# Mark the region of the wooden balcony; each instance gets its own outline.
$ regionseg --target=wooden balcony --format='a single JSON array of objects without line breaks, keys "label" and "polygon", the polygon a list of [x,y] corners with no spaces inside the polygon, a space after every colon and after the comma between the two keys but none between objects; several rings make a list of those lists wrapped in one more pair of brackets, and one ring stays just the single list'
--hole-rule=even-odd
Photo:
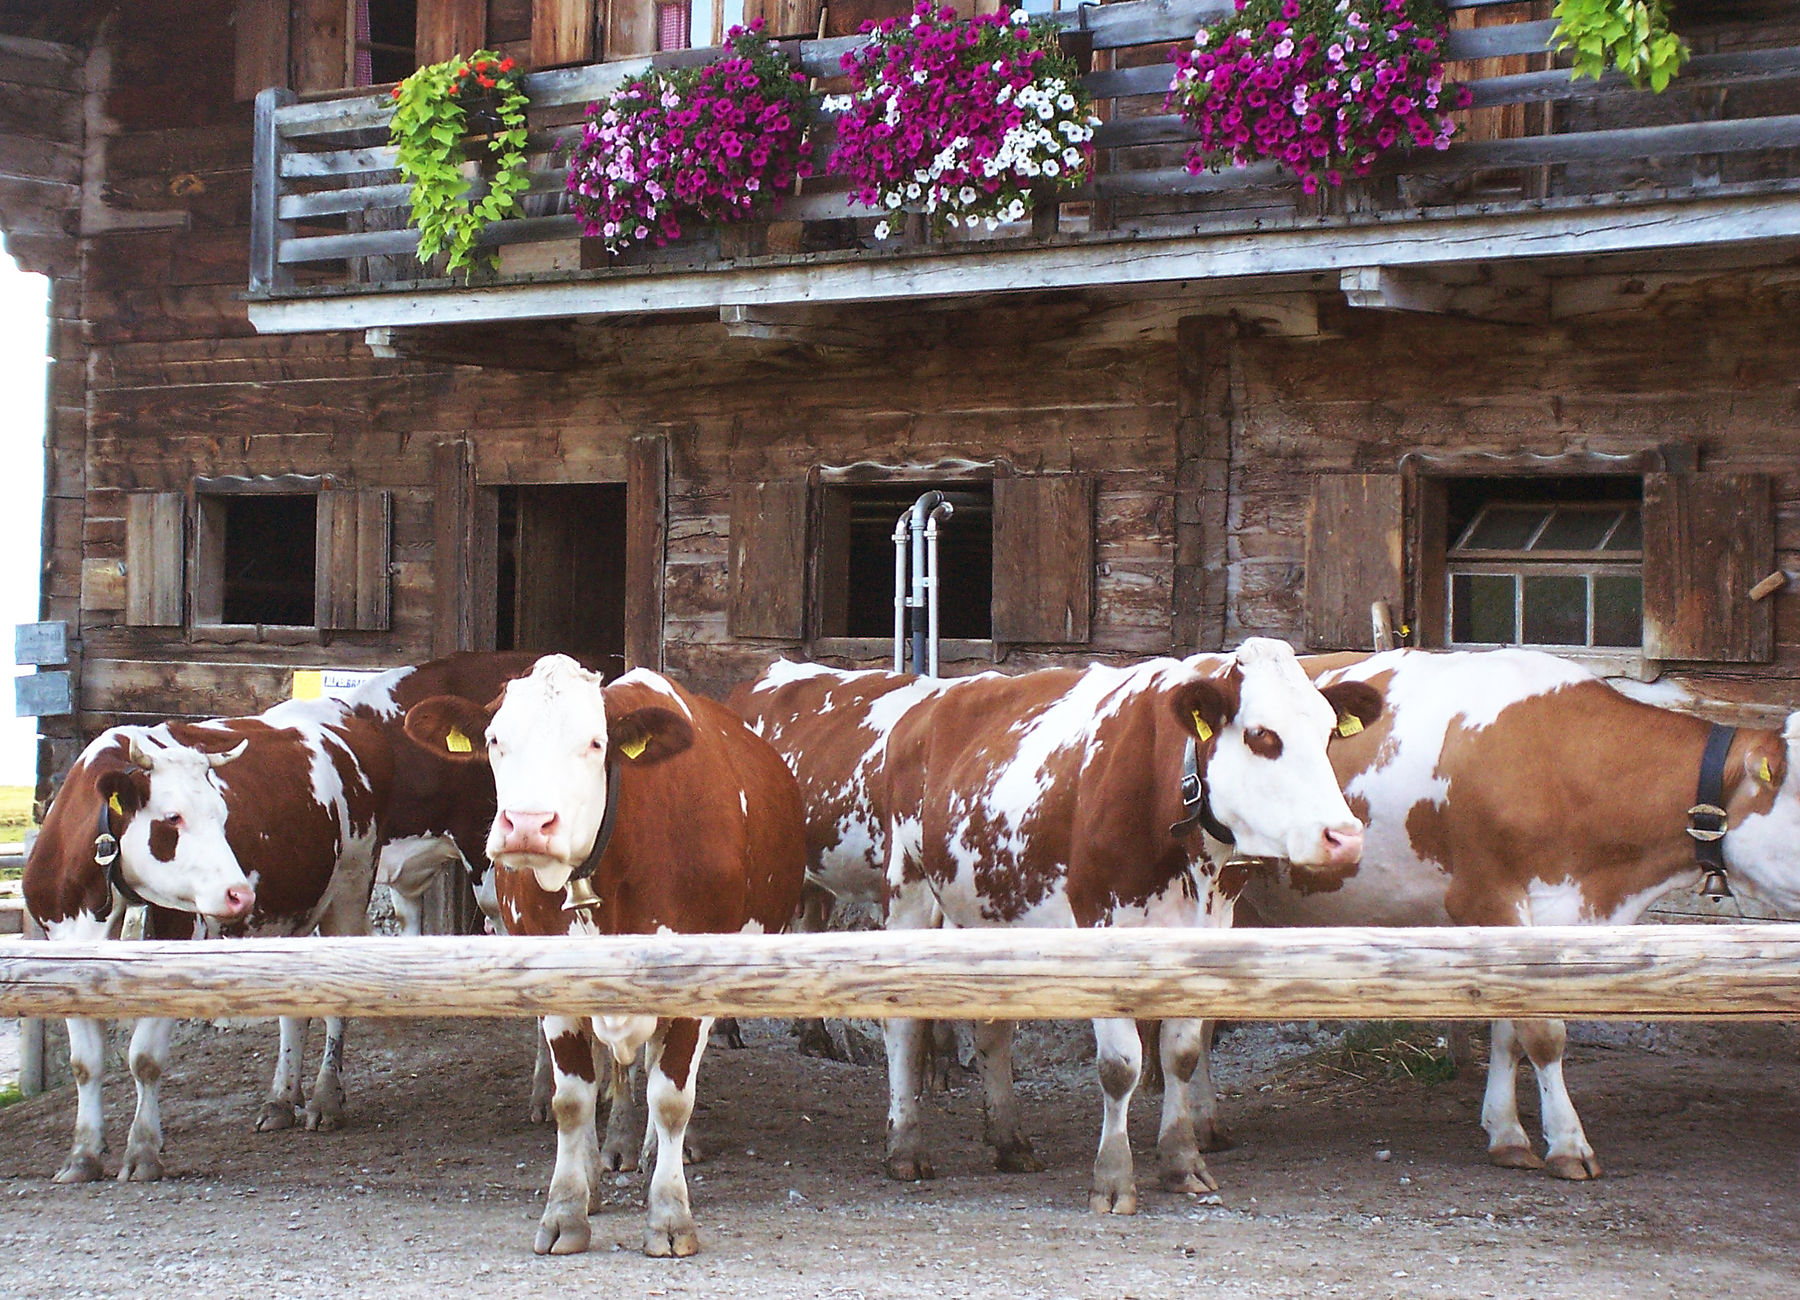
[{"label": "wooden balcony", "polygon": [[[1684,6],[1695,57],[1663,96],[1635,90],[1620,77],[1576,82],[1545,47],[1553,29],[1546,0],[1450,0],[1452,74],[1474,93],[1458,139],[1447,151],[1406,154],[1338,192],[1309,196],[1270,164],[1191,176],[1180,166],[1188,131],[1163,109],[1168,48],[1232,8],[1231,0],[1133,0],[1056,15],[1091,34],[1093,68],[1084,77],[1105,119],[1092,183],[1040,208],[1033,221],[958,240],[873,238],[874,213],[850,206],[842,180],[821,175],[784,201],[773,224],[708,233],[671,247],[608,257],[566,211],[554,148],[578,137],[585,104],[648,65],[706,61],[704,49],[529,75],[535,168],[525,216],[493,225],[483,237],[500,252],[500,269],[453,280],[418,264],[386,127],[392,102],[384,89],[297,103],[287,91],[264,91],[257,101],[250,315],[261,331],[289,332],[705,310],[742,313],[810,305],[1017,291],[1097,288],[1194,293],[1341,287],[1357,305],[1443,308],[1458,292],[1568,265],[1622,269],[1767,260],[1800,241],[1800,19],[1729,18],[1705,26],[1706,3]],[[811,76],[830,79],[855,38],[787,43],[790,57]],[[830,150],[829,126],[815,143],[821,167]]]}]

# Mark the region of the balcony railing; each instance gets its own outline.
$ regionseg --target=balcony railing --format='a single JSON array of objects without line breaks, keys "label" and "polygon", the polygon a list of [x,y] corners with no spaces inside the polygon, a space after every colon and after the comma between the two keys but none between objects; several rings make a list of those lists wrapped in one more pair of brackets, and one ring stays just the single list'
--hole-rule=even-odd
[{"label": "balcony railing", "polygon": [[[769,242],[765,228],[609,258],[592,244],[571,258],[507,256],[500,271],[457,282],[415,261],[416,233],[405,226],[407,196],[385,136],[392,102],[384,90],[299,103],[286,91],[266,90],[256,104],[251,304],[333,298],[341,308],[306,325],[263,313],[265,329],[422,320],[403,314],[353,321],[346,299],[377,295],[627,279],[675,270],[781,267],[788,296],[806,296],[793,270],[971,252],[966,243],[1022,255],[1088,248],[1128,241],[1213,239],[1245,234],[1319,234],[1470,217],[1548,221],[1566,234],[1565,243],[1535,251],[1580,252],[1581,223],[1603,207],[1614,227],[1663,228],[1664,244],[1800,233],[1743,227],[1800,194],[1800,23],[1743,25],[1697,41],[1698,52],[1665,95],[1637,91],[1617,75],[1577,83],[1546,49],[1554,25],[1534,0],[1445,0],[1454,20],[1446,51],[1453,73],[1474,94],[1463,132],[1447,151],[1400,154],[1342,190],[1310,196],[1272,164],[1191,175],[1180,165],[1190,131],[1162,106],[1171,73],[1165,51],[1233,8],[1230,0],[1132,0],[1055,16],[1092,37],[1092,69],[1083,77],[1104,117],[1095,177],[1082,189],[1063,192],[1029,222],[944,244],[915,226],[908,237],[877,244],[871,232],[877,214],[850,206],[841,179],[816,176],[776,212],[787,234]],[[696,50],[529,75],[532,166],[525,216],[490,226],[482,241],[501,249],[575,239],[580,232],[564,201],[561,156],[578,135],[585,104],[648,66],[704,62],[716,52]],[[790,60],[813,78],[833,78],[854,37],[785,43]],[[1692,224],[1679,231],[1645,209],[1710,201],[1724,224],[1703,237]],[[615,307],[589,293],[581,312],[655,309],[662,301],[623,296]],[[1256,270],[1253,260],[1170,270],[1165,278]],[[1526,255],[1529,242],[1512,248],[1467,251],[1469,256]],[[563,314],[540,295],[520,314]],[[829,125],[814,140],[821,166],[831,149]]]}]

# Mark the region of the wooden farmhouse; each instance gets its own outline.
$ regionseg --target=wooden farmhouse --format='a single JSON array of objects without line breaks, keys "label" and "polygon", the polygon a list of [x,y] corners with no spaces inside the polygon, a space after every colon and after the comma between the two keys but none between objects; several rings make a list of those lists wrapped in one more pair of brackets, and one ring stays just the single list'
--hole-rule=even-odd
[{"label": "wooden farmhouse", "polygon": [[[1676,19],[1694,57],[1666,94],[1571,77],[1549,52],[1549,0],[1448,0],[1456,74],[1475,95],[1456,142],[1320,196],[1260,169],[1188,175],[1182,122],[1163,108],[1169,46],[1230,9],[1228,0],[1127,0],[1062,13],[1105,119],[1093,181],[998,231],[936,237],[916,223],[885,242],[830,175],[814,178],[768,222],[617,257],[578,236],[553,151],[593,97],[648,61],[687,62],[758,6],[804,72],[828,80],[873,0],[8,0],[0,3],[0,222],[11,254],[53,282],[42,617],[65,624],[73,713],[43,718],[45,780],[113,722],[255,711],[291,695],[296,669],[375,669],[469,647],[555,648],[649,665],[718,693],[780,656],[874,666],[890,655],[894,518],[928,487],[961,494],[943,533],[944,670],[1015,669],[1227,647],[1255,633],[1314,648],[1369,648],[1377,602],[1408,645],[1540,644],[1753,711],[1792,707],[1800,695],[1800,525],[1800,10],[1784,0],[1681,0]],[[416,67],[485,45],[527,63],[538,177],[524,217],[489,228],[498,266],[455,278],[417,262],[387,135],[390,84]]]}]

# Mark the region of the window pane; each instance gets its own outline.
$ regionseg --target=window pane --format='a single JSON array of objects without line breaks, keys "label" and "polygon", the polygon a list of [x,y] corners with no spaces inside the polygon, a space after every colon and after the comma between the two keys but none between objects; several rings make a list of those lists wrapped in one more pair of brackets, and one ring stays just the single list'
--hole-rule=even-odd
[{"label": "window pane", "polygon": [[1613,510],[1576,510],[1559,508],[1531,548],[1534,552],[1549,550],[1593,550],[1598,548],[1620,512]]},{"label": "window pane", "polygon": [[1594,645],[1601,646],[1637,647],[1642,645],[1642,578],[1634,576],[1595,576],[1594,581]]},{"label": "window pane", "polygon": [[225,497],[222,620],[229,624],[313,625],[315,617],[315,546],[317,499],[314,495],[274,495],[250,494]]},{"label": "window pane", "polygon": [[1518,640],[1515,634],[1515,579],[1512,575],[1454,574],[1452,580],[1452,640],[1457,643],[1512,644]]},{"label": "window pane", "polygon": [[1642,532],[1641,515],[1638,507],[1632,507],[1627,510],[1625,517],[1612,537],[1607,541],[1605,549],[1609,551],[1642,551]]},{"label": "window pane", "polygon": [[1580,576],[1528,576],[1523,579],[1523,599],[1524,643],[1539,645],[1587,645],[1587,578]]},{"label": "window pane", "polygon": [[1459,549],[1516,550],[1523,549],[1548,512],[1544,507],[1498,506],[1485,510],[1460,544]]}]

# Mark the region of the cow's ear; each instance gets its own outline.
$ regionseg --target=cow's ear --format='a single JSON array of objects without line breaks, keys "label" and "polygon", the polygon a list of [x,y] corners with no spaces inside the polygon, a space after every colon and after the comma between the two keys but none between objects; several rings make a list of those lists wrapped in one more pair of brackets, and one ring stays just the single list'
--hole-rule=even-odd
[{"label": "cow's ear", "polygon": [[1332,706],[1337,715],[1336,736],[1354,736],[1381,717],[1384,705],[1383,698],[1379,691],[1366,683],[1353,681],[1338,683],[1321,689],[1321,693]]},{"label": "cow's ear", "polygon": [[694,729],[688,719],[671,710],[656,706],[648,706],[608,717],[608,743],[611,754],[636,766],[648,766],[678,755],[689,748],[694,740]]},{"label": "cow's ear", "polygon": [[1207,678],[1184,683],[1171,692],[1168,698],[1178,723],[1202,742],[1209,742],[1235,717],[1239,704],[1239,692],[1234,678],[1211,679]]},{"label": "cow's ear", "polygon": [[1787,769],[1786,751],[1779,739],[1759,739],[1751,745],[1744,759],[1745,770],[1750,779],[1769,789],[1779,789],[1785,781]]},{"label": "cow's ear", "polygon": [[469,700],[453,695],[440,695],[422,700],[408,711],[404,726],[408,737],[437,757],[459,763],[486,762],[488,757],[485,735],[491,719],[489,711]]},{"label": "cow's ear", "polygon": [[149,802],[149,775],[121,757],[117,763],[106,763],[96,774],[95,785],[100,797],[115,815],[127,819]]}]

